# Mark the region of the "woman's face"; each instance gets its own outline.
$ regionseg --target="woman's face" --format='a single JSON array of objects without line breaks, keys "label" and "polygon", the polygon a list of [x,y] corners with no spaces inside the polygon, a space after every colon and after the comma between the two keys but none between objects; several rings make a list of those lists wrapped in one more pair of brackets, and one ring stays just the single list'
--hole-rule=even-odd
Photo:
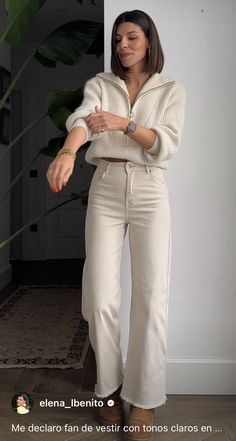
[{"label": "woman's face", "polygon": [[139,71],[142,71],[145,64],[145,60],[147,51],[149,44],[148,40],[141,27],[131,22],[125,22],[118,26],[115,38],[116,40],[116,50],[121,63],[125,67],[130,68],[137,67]]},{"label": "woman's face", "polygon": [[26,406],[26,402],[22,396],[18,396],[16,401],[17,407],[22,406],[26,407],[24,406]]}]

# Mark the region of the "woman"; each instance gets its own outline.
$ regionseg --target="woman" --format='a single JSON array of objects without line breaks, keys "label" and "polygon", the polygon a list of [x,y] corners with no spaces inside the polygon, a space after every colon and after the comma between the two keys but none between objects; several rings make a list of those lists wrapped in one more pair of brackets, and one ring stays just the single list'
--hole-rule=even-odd
[{"label": "woman", "polygon": [[29,413],[29,400],[27,394],[23,393],[19,393],[16,398],[16,410],[18,414],[25,414]]},{"label": "woman", "polygon": [[[111,73],[100,73],[86,83],[83,102],[68,119],[66,124],[69,134],[63,147],[49,167],[47,177],[52,191],[60,191],[72,174],[76,152],[88,140],[93,140],[86,154],[86,161],[97,166],[90,188],[85,230],[86,258],[83,275],[82,313],[89,324],[90,341],[95,353],[97,368],[96,396],[104,399],[104,405],[99,411],[99,421],[103,424],[124,424],[123,399],[131,404],[129,423],[141,428],[126,435],[127,439],[150,439],[150,432],[143,431],[143,425],[153,425],[154,408],[166,403],[166,356],[170,254],[170,215],[167,185],[164,174],[169,160],[178,148],[183,127],[185,92],[182,86],[172,79],[159,75],[163,68],[164,58],[157,30],[151,18],[144,11],[134,10],[118,16],[113,26],[112,41]],[[123,369],[120,345],[119,310],[120,304],[120,263],[123,242],[128,224],[132,274],[132,292],[129,340],[126,369]],[[108,404],[111,399],[115,402],[111,408]]]}]

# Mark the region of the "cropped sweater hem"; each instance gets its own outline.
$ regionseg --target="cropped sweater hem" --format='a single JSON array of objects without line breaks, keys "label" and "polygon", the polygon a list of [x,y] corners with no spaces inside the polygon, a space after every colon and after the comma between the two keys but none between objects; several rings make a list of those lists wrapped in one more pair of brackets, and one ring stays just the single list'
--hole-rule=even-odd
[{"label": "cropped sweater hem", "polygon": [[[132,107],[125,82],[112,73],[100,73],[87,81],[84,88],[84,97],[82,103],[69,117],[66,122],[66,127],[69,133],[74,127],[82,126],[86,132],[86,141],[92,141],[85,155],[86,162],[97,165],[100,157],[109,157],[122,159],[141,164],[156,166],[167,169],[169,160],[179,148],[184,121],[185,89],[172,78],[165,77],[157,73],[151,76],[140,91]],[[131,119],[137,124],[155,131],[157,135],[153,144],[149,149],[144,148],[121,131],[107,131],[93,134],[86,123],[85,119],[90,113],[94,113],[96,105],[102,110],[119,116]]]}]

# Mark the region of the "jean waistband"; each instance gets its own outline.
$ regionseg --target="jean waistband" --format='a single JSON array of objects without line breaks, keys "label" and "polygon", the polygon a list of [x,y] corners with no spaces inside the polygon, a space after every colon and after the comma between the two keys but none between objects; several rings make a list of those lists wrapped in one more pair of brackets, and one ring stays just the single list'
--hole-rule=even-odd
[{"label": "jean waistband", "polygon": [[110,169],[119,171],[124,170],[129,170],[133,169],[138,170],[144,170],[148,173],[150,173],[150,170],[154,168],[155,169],[161,169],[160,167],[151,165],[144,164],[140,164],[135,162],[130,161],[118,162],[111,162],[104,160],[100,158],[99,161],[98,168],[103,171],[107,173]]}]

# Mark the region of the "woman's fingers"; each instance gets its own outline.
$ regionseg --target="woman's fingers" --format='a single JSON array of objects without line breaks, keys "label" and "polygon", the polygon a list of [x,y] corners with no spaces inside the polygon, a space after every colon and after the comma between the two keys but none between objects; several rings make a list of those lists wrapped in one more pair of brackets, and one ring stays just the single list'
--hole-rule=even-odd
[{"label": "woman's fingers", "polygon": [[70,169],[68,169],[65,173],[63,177],[62,178],[62,185],[65,186],[66,186],[69,179],[72,174],[72,170]]},{"label": "woman's fingers", "polygon": [[51,189],[54,193],[60,191],[67,182],[73,171],[74,165],[74,161],[72,158],[68,157],[59,157],[52,162],[49,167],[46,175]]},{"label": "woman's fingers", "polygon": [[[52,190],[55,190],[56,188],[56,183],[57,171],[56,166],[53,165],[53,161],[50,165],[46,175],[50,186]],[[55,170],[54,168],[55,166]]]},{"label": "woman's fingers", "polygon": [[62,167],[61,170],[60,168],[56,177],[56,187],[60,192],[64,186],[68,181],[68,180],[72,173],[73,168],[69,167]]},{"label": "woman's fingers", "polygon": [[93,133],[99,133],[105,131],[115,130],[119,130],[120,120],[119,122],[119,117],[109,112],[103,111],[98,108],[98,106],[96,106],[95,110],[97,111],[94,113],[89,114],[85,119],[87,123],[89,128],[91,129]]},{"label": "woman's fingers", "polygon": [[103,112],[98,110],[96,113],[89,114],[86,118],[85,117],[86,122],[92,123],[98,120],[101,120],[103,117]]},{"label": "woman's fingers", "polygon": [[94,117],[94,119],[91,115],[87,121],[87,123],[89,127],[92,131],[94,133],[98,133],[102,131],[102,129],[106,127],[106,122],[105,124],[104,118],[100,117],[102,118]]},{"label": "woman's fingers", "polygon": [[57,191],[61,191],[62,187],[62,183],[64,172],[63,174],[63,169],[59,169],[59,170],[56,177],[56,188],[59,190]]}]

